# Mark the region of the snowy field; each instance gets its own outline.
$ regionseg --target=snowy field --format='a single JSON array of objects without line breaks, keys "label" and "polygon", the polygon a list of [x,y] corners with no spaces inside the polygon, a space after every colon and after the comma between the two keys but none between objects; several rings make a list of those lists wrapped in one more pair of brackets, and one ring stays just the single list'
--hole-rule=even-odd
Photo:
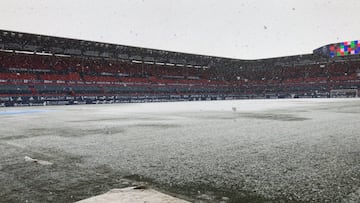
[{"label": "snowy field", "polygon": [[[126,104],[0,108],[0,202],[72,202],[105,192],[113,188],[125,187],[141,182],[164,192],[197,202],[360,202],[360,99],[300,99],[284,100],[251,100]],[[33,159],[43,160],[34,163]]]}]

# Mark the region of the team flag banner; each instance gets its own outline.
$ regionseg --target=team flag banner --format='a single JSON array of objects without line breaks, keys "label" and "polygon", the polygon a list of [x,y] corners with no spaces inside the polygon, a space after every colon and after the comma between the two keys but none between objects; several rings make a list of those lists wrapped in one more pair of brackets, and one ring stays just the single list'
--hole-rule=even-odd
[{"label": "team flag banner", "polygon": [[355,55],[359,54],[360,52],[360,41],[356,40],[354,41],[342,42],[340,43],[329,45],[329,51],[330,57],[342,56]]}]

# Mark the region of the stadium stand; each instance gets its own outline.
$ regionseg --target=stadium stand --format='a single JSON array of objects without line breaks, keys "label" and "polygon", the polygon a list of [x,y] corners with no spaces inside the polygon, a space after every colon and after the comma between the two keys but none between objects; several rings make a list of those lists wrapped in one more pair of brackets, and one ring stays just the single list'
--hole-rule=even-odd
[{"label": "stadium stand", "polygon": [[[258,98],[331,97],[330,92],[336,90],[337,96],[358,96],[350,94],[339,94],[340,90],[360,89],[360,56],[355,50],[360,49],[357,41],[328,45],[316,50],[312,54],[257,60],[242,60],[180,53],[79,40],[54,37],[0,30],[0,104],[4,106],[58,104],[91,103],[136,102],[158,101],[235,99]],[[348,45],[350,52],[343,53]],[[341,53],[331,52],[333,49]]]}]

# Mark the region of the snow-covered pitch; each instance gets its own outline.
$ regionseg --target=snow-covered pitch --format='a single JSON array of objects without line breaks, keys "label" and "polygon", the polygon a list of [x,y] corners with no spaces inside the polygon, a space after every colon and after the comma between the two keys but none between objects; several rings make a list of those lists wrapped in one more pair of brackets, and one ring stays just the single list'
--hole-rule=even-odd
[{"label": "snow-covered pitch", "polygon": [[[206,199],[213,201],[242,200],[272,202],[295,200],[310,202],[360,202],[360,99],[300,99],[213,101],[95,105],[0,108],[0,199],[7,201],[76,201],[117,188],[131,185],[133,181],[142,181],[151,186],[172,194],[179,194],[189,200]],[[25,158],[45,161],[52,164],[43,165],[23,160]]]}]

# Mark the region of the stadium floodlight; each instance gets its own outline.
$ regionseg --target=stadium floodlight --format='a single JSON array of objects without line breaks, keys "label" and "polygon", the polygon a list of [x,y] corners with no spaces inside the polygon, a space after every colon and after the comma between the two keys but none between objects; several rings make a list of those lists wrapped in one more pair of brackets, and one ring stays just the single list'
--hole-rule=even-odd
[{"label": "stadium floodlight", "polygon": [[136,60],[132,60],[133,63],[144,63],[142,61]]}]

